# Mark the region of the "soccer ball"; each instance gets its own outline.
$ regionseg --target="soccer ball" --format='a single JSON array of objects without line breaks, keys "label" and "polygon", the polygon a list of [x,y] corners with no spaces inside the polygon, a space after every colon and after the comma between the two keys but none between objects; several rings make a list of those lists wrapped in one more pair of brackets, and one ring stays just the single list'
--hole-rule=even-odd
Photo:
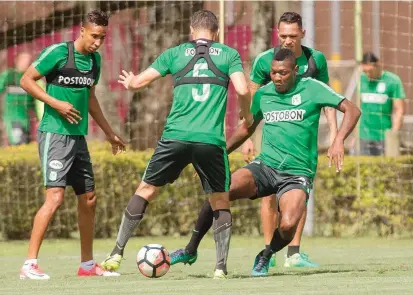
[{"label": "soccer ball", "polygon": [[148,244],[140,249],[137,255],[137,263],[139,271],[145,276],[152,278],[157,278],[161,277],[166,274],[169,270],[170,266],[170,257],[168,252],[162,245],[156,244]]}]

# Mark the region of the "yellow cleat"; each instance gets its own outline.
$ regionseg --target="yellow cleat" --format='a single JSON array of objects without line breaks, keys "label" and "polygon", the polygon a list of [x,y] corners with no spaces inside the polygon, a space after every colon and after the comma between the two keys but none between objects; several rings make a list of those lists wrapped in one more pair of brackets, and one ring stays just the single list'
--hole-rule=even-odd
[{"label": "yellow cleat", "polygon": [[121,262],[123,259],[123,257],[122,256],[118,254],[113,254],[115,255],[110,255],[100,264],[101,268],[107,271],[116,271],[119,269]]}]

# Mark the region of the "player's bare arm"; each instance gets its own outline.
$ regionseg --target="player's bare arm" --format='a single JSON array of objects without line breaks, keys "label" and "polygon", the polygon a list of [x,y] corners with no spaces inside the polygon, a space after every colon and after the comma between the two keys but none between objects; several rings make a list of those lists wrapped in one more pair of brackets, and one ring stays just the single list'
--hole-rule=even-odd
[{"label": "player's bare arm", "polygon": [[405,101],[402,99],[393,99],[393,112],[394,112],[392,125],[392,129],[393,131],[397,131],[401,129],[403,121],[403,116],[405,112]]},{"label": "player's bare arm", "polygon": [[89,104],[89,113],[103,131],[107,137],[107,140],[111,143],[112,147],[112,153],[115,155],[125,150],[125,142],[120,136],[116,135],[112,129],[104,116],[99,103],[96,97],[95,92],[95,86],[93,86],[90,91]]},{"label": "player's bare arm", "polygon": [[26,72],[23,75],[20,82],[20,86],[27,92],[35,98],[43,102],[53,108],[57,110],[59,114],[72,124],[77,124],[82,118],[79,116],[80,112],[72,106],[74,105],[67,102],[61,101],[47,94],[44,89],[35,82],[43,77],[35,68],[36,67],[30,66]]},{"label": "player's bare arm", "polygon": [[[248,163],[255,157],[255,150],[254,145],[251,139],[249,137],[242,146],[242,150],[241,150],[243,155],[244,161]],[[262,85],[260,84],[258,84],[252,81],[251,80],[248,84],[248,87],[251,93],[251,97],[253,97],[255,93]]]},{"label": "player's bare arm", "polygon": [[232,152],[236,149],[250,137],[255,131],[260,122],[261,121],[254,121],[252,125],[248,127],[248,126],[245,121],[244,121],[237,129],[232,136],[228,139],[227,144],[227,152],[230,153]]},{"label": "player's bare arm", "polygon": [[361,114],[360,109],[345,98],[340,104],[338,108],[340,111],[344,113],[344,117],[342,123],[335,139],[328,151],[329,165],[330,167],[333,162],[336,168],[336,172],[338,172],[342,169],[344,157],[344,141],[352,131],[354,129]]},{"label": "player's bare arm", "polygon": [[337,134],[337,120],[336,113],[337,113],[336,109],[335,109],[331,107],[324,107],[323,109],[326,117],[329,128],[330,133],[329,144],[332,144]]},{"label": "player's bare arm", "polygon": [[122,70],[122,74],[118,76],[120,77],[119,78],[118,82],[122,84],[125,88],[131,91],[138,91],[143,88],[150,84],[156,80],[162,77],[160,73],[156,70],[152,68],[149,68],[137,75],[134,75],[131,71],[129,72]]},{"label": "player's bare arm", "polygon": [[250,111],[251,99],[251,94],[248,88],[246,80],[244,73],[240,72],[236,72],[230,75],[231,82],[233,83],[233,84],[238,97],[239,104],[240,108],[240,117],[244,118],[246,122],[247,126],[248,126],[252,125],[253,121],[253,119],[252,115]]}]

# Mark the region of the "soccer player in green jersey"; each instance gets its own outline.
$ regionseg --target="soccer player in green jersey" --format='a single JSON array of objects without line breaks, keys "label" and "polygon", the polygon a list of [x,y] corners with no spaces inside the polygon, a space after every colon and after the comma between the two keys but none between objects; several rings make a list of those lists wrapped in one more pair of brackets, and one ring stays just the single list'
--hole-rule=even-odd
[{"label": "soccer player in green jersey", "polygon": [[115,246],[101,266],[108,270],[118,270],[123,256],[125,246],[143,217],[148,203],[157,196],[159,188],[169,183],[173,183],[188,164],[192,164],[199,176],[204,190],[209,196],[213,214],[212,220],[217,253],[217,260],[214,278],[224,278],[227,272],[226,265],[231,232],[232,220],[229,204],[228,192],[230,183],[230,173],[223,128],[226,108],[228,83],[231,79],[239,99],[242,116],[248,124],[252,124],[252,116],[249,110],[251,99],[239,54],[235,49],[214,41],[218,36],[218,22],[216,16],[208,10],[201,10],[194,13],[191,19],[191,32],[193,40],[167,50],[160,55],[148,69],[137,75],[124,71],[119,80],[128,90],[137,91],[159,78],[171,74],[174,80],[173,103],[163,133],[143,175],[142,180],[127,206],[123,215]]},{"label": "soccer player in green jersey", "polygon": [[366,52],[363,56],[361,68],[362,67],[363,72],[360,83],[361,101],[361,109],[363,113],[360,122],[360,154],[365,155],[377,156],[384,154],[385,140],[386,130],[399,131],[403,121],[403,115],[405,111],[405,92],[400,78],[394,73],[384,70],[379,60],[375,54],[371,52]]},{"label": "soccer player in green jersey", "polygon": [[9,145],[19,145],[29,143],[30,139],[30,112],[35,110],[34,98],[19,86],[20,80],[24,73],[30,65],[32,59],[31,55],[25,52],[22,52],[17,55],[14,68],[8,69],[0,74],[0,95],[5,93],[3,107],[3,121],[7,135],[7,140]]},{"label": "soccer player in green jersey", "polygon": [[[244,198],[256,199],[275,194],[278,199],[278,210],[280,214],[280,221],[278,227],[274,232],[269,245],[255,259],[252,275],[256,276],[267,275],[270,257],[290,243],[293,238],[298,225],[305,211],[306,204],[316,171],[318,153],[317,144],[319,120],[321,109],[328,106],[336,108],[344,113],[344,119],[336,137],[328,152],[330,162],[335,164],[337,171],[341,170],[343,164],[344,150],[344,141],[356,125],[360,112],[357,107],[323,83],[309,77],[304,78],[297,75],[298,69],[294,53],[288,49],[280,49],[274,56],[271,66],[271,82],[262,87],[255,93],[251,108],[254,118],[254,124],[248,128],[245,124],[241,125],[227,143],[227,149],[229,153],[236,149],[253,133],[260,122],[264,120],[262,148],[260,155],[244,168],[239,169],[232,174],[229,196],[231,201]],[[211,221],[204,204],[197,222],[198,227],[209,229]]]},{"label": "soccer player in green jersey", "polygon": [[[250,82],[249,86],[253,96],[257,89],[271,81],[270,74],[271,63],[275,52],[282,48],[287,48],[293,51],[295,54],[298,67],[298,74],[302,77],[310,77],[322,82],[328,84],[329,78],[327,63],[326,59],[323,53],[317,50],[301,45],[302,40],[305,36],[305,31],[302,26],[302,18],[298,13],[292,12],[285,12],[280,18],[278,24],[278,35],[280,42],[280,47],[272,48],[260,54],[254,59],[250,77]],[[318,266],[318,264],[309,260],[305,253],[300,253],[300,245],[307,214],[306,210],[298,227],[294,238],[288,248],[286,259],[284,265],[286,267],[296,266],[297,267],[311,267]],[[274,221],[278,220],[276,205],[276,198],[273,196],[269,196],[262,199],[261,208],[261,218],[263,229],[265,245],[268,247],[276,224]],[[324,110],[330,130],[330,144],[332,143],[337,133],[337,129],[336,110],[327,106]],[[253,148],[252,141],[247,140],[242,149],[244,154],[253,154]],[[275,266],[275,257],[272,257],[271,266]]]},{"label": "soccer player in green jersey", "polygon": [[[300,15],[294,12],[285,12],[280,18],[278,24],[278,36],[281,43],[279,47],[269,49],[260,54],[254,59],[250,76],[249,87],[252,97],[261,86],[270,82],[271,63],[275,53],[282,48],[288,48],[294,52],[298,66],[298,74],[302,77],[311,77],[325,83],[329,83],[329,77],[326,59],[322,52],[301,45],[301,42],[305,35],[305,31],[302,27],[302,19]],[[197,249],[202,238],[210,228],[202,226],[205,223],[201,222],[196,224],[190,241],[183,252],[182,248],[175,253],[171,253],[171,264],[182,262],[185,263],[191,263],[195,262],[197,254]],[[268,247],[274,230],[277,225],[278,216],[276,208],[276,198],[272,196],[262,198],[261,217],[263,228],[265,245]],[[289,246],[285,266],[318,266],[318,264],[309,260],[307,255],[299,252],[299,248],[306,218],[306,210],[299,224],[294,238]],[[330,142],[332,143],[337,133],[336,111],[334,108],[324,107],[330,130]],[[254,148],[251,140],[248,138],[242,149],[247,162],[249,162],[252,158]],[[201,212],[211,214],[209,203],[205,202],[204,206],[201,208]],[[270,265],[275,267],[275,256],[272,257]]]},{"label": "soccer player in green jersey", "polygon": [[[103,44],[108,24],[108,17],[106,13],[95,10],[87,14],[82,24],[79,37],[74,41],[55,44],[45,48],[34,62],[24,74],[21,80],[21,87],[31,95],[45,104],[44,114],[38,130],[39,153],[46,192],[45,202],[35,216],[29,246],[27,259],[21,269],[20,278],[42,280],[50,277],[38,267],[37,259],[41,244],[48,225],[58,207],[63,203],[65,186],[72,186],[78,198],[78,212],[81,249],[81,264],[78,271],[78,276],[111,276],[117,274],[104,271],[93,261],[93,245],[96,198],[94,184],[94,176],[90,157],[85,138],[88,131],[88,113],[105,133],[114,153],[124,150],[125,144],[113,131],[103,114],[95,94],[95,86],[99,80],[101,67],[100,63],[101,59],[97,50]],[[35,82],[43,77],[47,78],[46,92]]]}]

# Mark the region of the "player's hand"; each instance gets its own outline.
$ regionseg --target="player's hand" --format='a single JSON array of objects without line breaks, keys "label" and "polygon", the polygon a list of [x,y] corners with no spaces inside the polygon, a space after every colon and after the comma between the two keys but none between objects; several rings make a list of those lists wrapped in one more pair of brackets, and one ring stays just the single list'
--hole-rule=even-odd
[{"label": "player's hand", "polygon": [[248,113],[246,114],[242,114],[240,111],[239,115],[239,119],[242,120],[244,120],[245,125],[249,128],[250,127],[251,127],[254,122],[254,119],[252,113],[248,111]]},{"label": "player's hand", "polygon": [[251,139],[249,137],[244,143],[241,150],[243,155],[243,158],[246,163],[249,163],[254,159],[255,155],[255,151],[253,143]]},{"label": "player's hand", "polygon": [[130,70],[129,74],[127,71],[123,70],[122,69],[122,73],[123,74],[119,75],[119,80],[117,81],[125,87],[125,88],[129,90],[130,88],[130,86],[129,86],[132,80],[135,76]]},{"label": "player's hand", "polygon": [[340,172],[342,168],[344,159],[344,141],[336,138],[331,146],[328,151],[327,155],[329,159],[329,166],[330,168],[332,164],[334,164],[336,168],[336,172]]},{"label": "player's hand", "polygon": [[61,101],[57,101],[55,105],[51,106],[55,109],[56,109],[59,114],[72,124],[78,124],[78,122],[82,119],[80,116],[80,112],[76,109],[73,106],[73,105],[67,102]]},{"label": "player's hand", "polygon": [[113,155],[117,155],[122,152],[125,152],[126,148],[126,142],[119,136],[113,133],[107,136],[107,140],[111,143],[112,147],[112,151]]}]

